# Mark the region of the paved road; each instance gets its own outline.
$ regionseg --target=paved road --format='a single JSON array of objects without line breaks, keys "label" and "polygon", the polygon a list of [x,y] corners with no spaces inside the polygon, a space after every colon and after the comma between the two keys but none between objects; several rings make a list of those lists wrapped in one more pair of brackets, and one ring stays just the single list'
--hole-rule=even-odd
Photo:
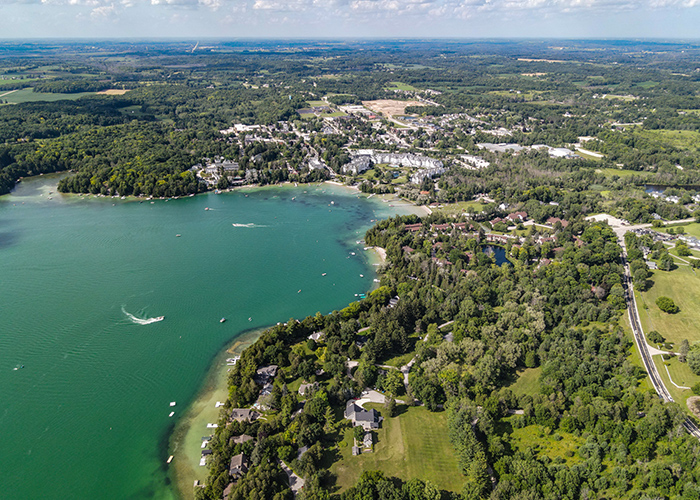
[{"label": "paved road", "polygon": [[[635,342],[639,351],[645,368],[649,376],[655,390],[664,402],[674,402],[674,400],[664,383],[654,363],[646,341],[639,317],[634,292],[629,265],[626,259],[626,248],[624,242],[624,233],[627,231],[617,231],[623,251],[622,261],[625,268],[624,284],[625,292],[628,308],[628,314],[634,336]],[[700,439],[700,429],[689,417],[684,422],[684,426],[687,431],[696,438]]]}]

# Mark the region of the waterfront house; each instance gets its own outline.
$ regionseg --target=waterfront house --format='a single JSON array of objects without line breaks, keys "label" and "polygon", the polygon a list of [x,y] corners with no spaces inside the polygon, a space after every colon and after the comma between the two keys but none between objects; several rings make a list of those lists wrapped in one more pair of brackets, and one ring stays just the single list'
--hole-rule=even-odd
[{"label": "waterfront house", "polygon": [[252,421],[256,419],[258,415],[257,413],[249,409],[243,409],[237,408],[232,410],[231,415],[231,421],[237,421],[241,422],[246,421]]},{"label": "waterfront house", "polygon": [[237,444],[243,444],[249,441],[254,439],[253,437],[246,434],[241,434],[243,435],[235,436],[230,438],[229,443],[230,445]]},{"label": "waterfront house", "polygon": [[263,385],[271,381],[276,375],[278,369],[278,365],[268,365],[270,366],[265,366],[258,369],[254,378],[255,382]]}]

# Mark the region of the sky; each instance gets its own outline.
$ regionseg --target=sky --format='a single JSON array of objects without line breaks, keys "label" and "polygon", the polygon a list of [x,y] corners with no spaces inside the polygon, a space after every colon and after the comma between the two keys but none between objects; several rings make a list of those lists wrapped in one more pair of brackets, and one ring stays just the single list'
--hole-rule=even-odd
[{"label": "sky", "polygon": [[170,37],[195,39],[249,37],[281,38],[388,37],[442,37],[625,38],[700,38],[700,0],[0,0],[0,38],[41,38],[48,37],[89,38]]}]

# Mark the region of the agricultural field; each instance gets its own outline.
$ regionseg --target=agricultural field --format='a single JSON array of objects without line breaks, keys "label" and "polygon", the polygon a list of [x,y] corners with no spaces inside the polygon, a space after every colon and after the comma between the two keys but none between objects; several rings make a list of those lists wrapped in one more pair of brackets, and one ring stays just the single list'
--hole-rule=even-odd
[{"label": "agricultural field", "polygon": [[[446,413],[431,413],[424,407],[407,407],[400,404],[397,408],[398,416],[384,420],[380,429],[375,432],[374,452],[352,457],[351,449],[353,441],[352,429],[346,429],[343,441],[339,444],[342,460],[333,464],[330,471],[337,475],[337,485],[344,490],[355,483],[363,471],[376,470],[407,480],[413,478],[431,481],[441,489],[458,492],[462,488],[463,480],[454,450],[449,440]],[[373,407],[381,411],[381,405],[373,405],[367,404],[366,409]]]},{"label": "agricultural field", "polygon": [[4,92],[0,94],[0,98],[4,100],[9,104],[18,104],[26,102],[38,102],[40,101],[51,102],[63,100],[75,100],[85,96],[95,95],[95,92],[72,93],[68,94],[58,93],[37,93],[31,88],[26,88],[21,90]]}]

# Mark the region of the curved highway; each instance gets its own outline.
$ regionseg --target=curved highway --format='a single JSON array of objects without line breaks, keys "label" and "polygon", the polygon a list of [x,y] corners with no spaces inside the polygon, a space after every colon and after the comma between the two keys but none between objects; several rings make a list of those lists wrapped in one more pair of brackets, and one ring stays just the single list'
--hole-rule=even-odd
[{"label": "curved highway", "polygon": [[[621,237],[623,249],[622,263],[625,269],[625,277],[624,286],[626,299],[628,307],[628,315],[637,347],[652,384],[659,397],[665,402],[674,402],[673,398],[667,389],[654,363],[646,342],[643,330],[639,319],[629,265],[626,259],[626,251],[624,245],[624,239]],[[687,431],[696,438],[700,439],[700,429],[689,417],[684,422],[684,426]]]}]

